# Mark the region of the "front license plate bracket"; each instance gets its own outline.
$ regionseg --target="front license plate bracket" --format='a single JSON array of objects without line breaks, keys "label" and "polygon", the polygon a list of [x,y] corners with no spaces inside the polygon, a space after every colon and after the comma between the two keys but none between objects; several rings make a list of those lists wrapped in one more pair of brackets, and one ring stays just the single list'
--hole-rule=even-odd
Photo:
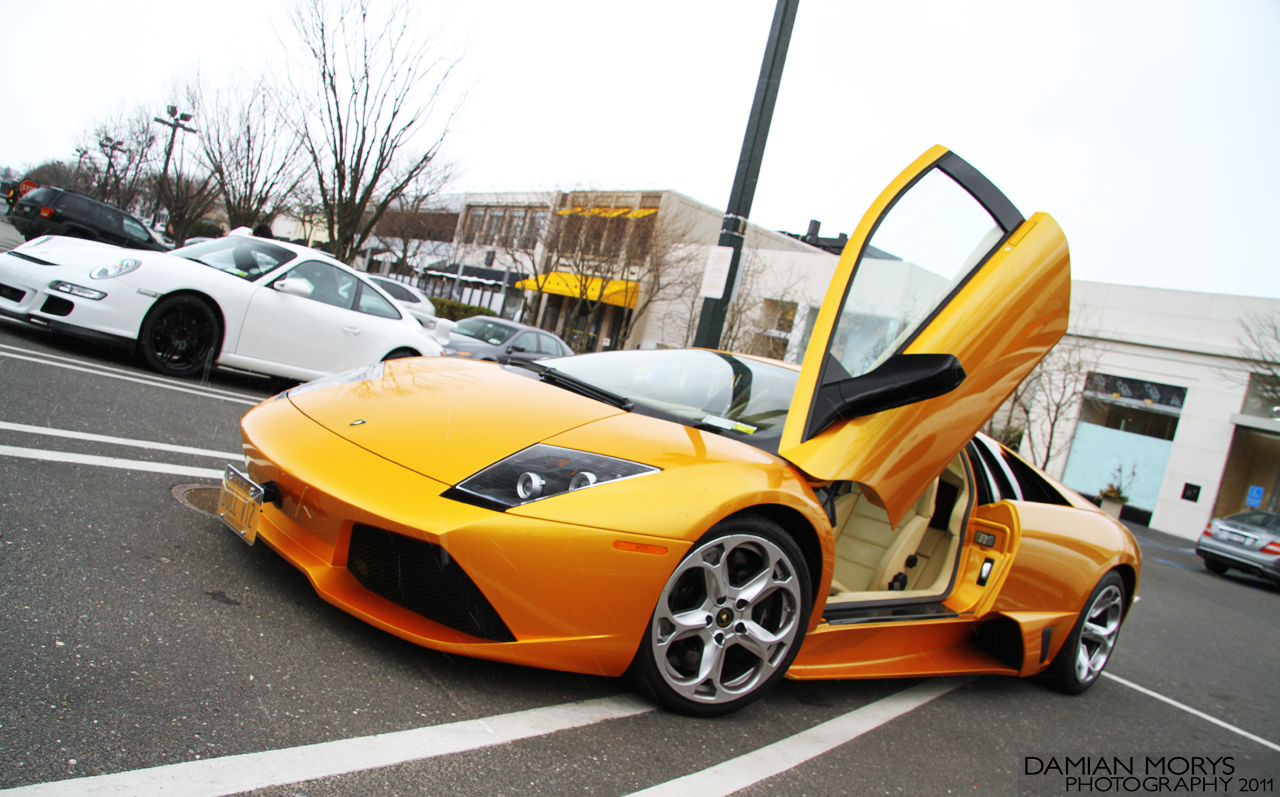
[{"label": "front license plate bracket", "polygon": [[223,478],[217,513],[219,518],[241,539],[249,545],[255,544],[258,521],[263,501],[264,488],[252,480],[247,474],[229,464],[224,469]]}]

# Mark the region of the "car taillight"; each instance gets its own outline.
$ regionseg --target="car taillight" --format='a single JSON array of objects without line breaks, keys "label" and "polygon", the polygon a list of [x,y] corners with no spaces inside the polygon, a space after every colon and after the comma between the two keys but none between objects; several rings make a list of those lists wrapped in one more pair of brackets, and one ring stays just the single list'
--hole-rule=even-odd
[{"label": "car taillight", "polygon": [[1206,525],[1205,529],[1203,531],[1203,536],[1207,536],[1212,537],[1212,523]]},{"label": "car taillight", "polygon": [[1269,554],[1273,555],[1280,554],[1280,542],[1273,542],[1275,541],[1269,543],[1260,549],[1261,553]]},{"label": "car taillight", "polygon": [[49,218],[53,215],[54,211],[53,207],[44,206],[39,210],[39,215],[43,218]]}]

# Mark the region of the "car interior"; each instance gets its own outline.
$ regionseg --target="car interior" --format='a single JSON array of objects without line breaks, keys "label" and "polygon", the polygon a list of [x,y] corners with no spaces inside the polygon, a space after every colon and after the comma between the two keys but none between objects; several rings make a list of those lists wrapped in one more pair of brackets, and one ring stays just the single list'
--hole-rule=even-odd
[{"label": "car interior", "polygon": [[828,604],[871,600],[924,598],[941,596],[948,590],[964,533],[964,523],[969,497],[963,462],[959,454],[928,488],[896,528],[890,525],[885,510],[877,506],[853,483],[843,483],[834,498],[836,559]]}]

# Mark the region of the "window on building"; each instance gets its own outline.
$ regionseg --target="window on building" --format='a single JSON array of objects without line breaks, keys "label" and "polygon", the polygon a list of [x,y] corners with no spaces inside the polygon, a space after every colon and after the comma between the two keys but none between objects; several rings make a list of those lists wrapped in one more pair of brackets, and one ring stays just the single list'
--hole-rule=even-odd
[{"label": "window on building", "polygon": [[1250,416],[1271,419],[1280,418],[1280,382],[1273,376],[1265,374],[1250,374],[1248,389],[1242,410],[1242,414]]},{"label": "window on building", "polygon": [[1186,388],[1098,373],[1090,373],[1087,378],[1081,417],[1082,422],[1126,432],[1171,441],[1176,433],[1180,413],[1186,397]]},{"label": "window on building", "polygon": [[519,248],[526,250],[533,250],[545,229],[549,212],[542,209],[529,210],[519,241]]},{"label": "window on building", "polygon": [[463,242],[467,244],[474,244],[480,236],[484,225],[485,214],[487,209],[482,207],[477,207],[468,209],[463,238]]}]

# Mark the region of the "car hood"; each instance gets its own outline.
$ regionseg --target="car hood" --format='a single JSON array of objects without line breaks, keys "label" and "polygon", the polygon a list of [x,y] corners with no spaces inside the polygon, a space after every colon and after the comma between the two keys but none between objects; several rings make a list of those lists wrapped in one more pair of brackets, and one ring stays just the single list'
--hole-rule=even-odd
[{"label": "car hood", "polygon": [[86,274],[99,267],[114,264],[125,258],[136,259],[145,264],[151,262],[164,263],[166,268],[172,268],[175,262],[182,263],[188,262],[167,253],[150,250],[127,249],[109,244],[87,241],[82,239],[56,236],[47,236],[22,245],[13,251],[20,254],[27,263],[33,262],[50,267],[63,267],[78,274],[82,272]]},{"label": "car hood", "polygon": [[529,446],[585,424],[623,413],[619,409],[489,364],[457,359],[413,358],[387,362],[379,378],[290,393],[289,398],[296,408],[325,429],[375,454],[431,478],[454,485],[486,467]]}]

